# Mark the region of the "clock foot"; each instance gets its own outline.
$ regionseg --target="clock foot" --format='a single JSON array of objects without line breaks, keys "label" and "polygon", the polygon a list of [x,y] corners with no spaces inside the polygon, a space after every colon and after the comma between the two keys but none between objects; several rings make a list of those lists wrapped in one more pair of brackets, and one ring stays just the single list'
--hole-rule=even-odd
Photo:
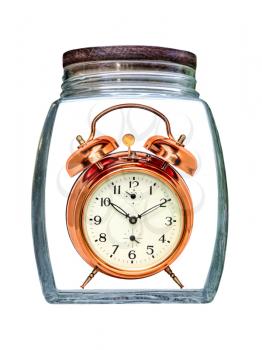
[{"label": "clock foot", "polygon": [[167,273],[174,281],[181,289],[184,287],[183,285],[178,278],[173,272],[170,267],[171,266],[169,266],[165,268],[165,270]]},{"label": "clock foot", "polygon": [[87,284],[91,281],[99,270],[98,267],[95,267],[92,272],[91,272],[83,283],[80,287],[83,289],[84,289]]}]

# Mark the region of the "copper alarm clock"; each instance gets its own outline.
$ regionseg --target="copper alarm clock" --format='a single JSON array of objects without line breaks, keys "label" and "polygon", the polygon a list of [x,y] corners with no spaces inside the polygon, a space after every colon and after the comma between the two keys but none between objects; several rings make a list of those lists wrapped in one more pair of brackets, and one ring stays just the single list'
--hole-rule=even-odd
[{"label": "copper alarm clock", "polygon": [[[189,240],[193,224],[193,208],[191,196],[188,187],[180,174],[175,168],[193,176],[197,166],[196,158],[184,147],[185,134],[174,140],[167,117],[157,110],[149,106],[132,103],[126,103],[113,106],[101,112],[92,120],[90,137],[86,141],[80,136],[76,136],[80,146],[69,158],[66,165],[67,171],[71,177],[81,173],[74,184],[68,198],[66,214],[67,226],[70,238],[75,248],[80,255],[93,269],[84,282],[82,288],[93,278],[98,271],[117,278],[134,279],[147,277],[165,270],[182,289],[182,283],[171,269],[170,266],[181,253]],[[122,152],[115,152],[118,147],[116,140],[109,136],[95,137],[96,125],[97,121],[110,112],[124,108],[137,108],[149,111],[161,118],[166,124],[167,137],[159,136],[152,136],[144,144],[147,153],[131,149],[135,142],[135,137],[131,134],[123,134],[123,143],[127,146],[127,150]]]}]

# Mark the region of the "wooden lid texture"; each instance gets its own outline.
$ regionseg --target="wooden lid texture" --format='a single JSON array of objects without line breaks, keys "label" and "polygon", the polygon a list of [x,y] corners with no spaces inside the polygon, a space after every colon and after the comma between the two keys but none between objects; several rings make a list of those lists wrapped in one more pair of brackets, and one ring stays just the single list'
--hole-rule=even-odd
[{"label": "wooden lid texture", "polygon": [[155,46],[104,46],[100,47],[93,47],[76,49],[68,51],[63,54],[63,67],[66,67],[72,64],[85,62],[98,61],[107,61],[130,60],[141,60],[164,61],[171,62],[187,66],[196,69],[196,55],[190,52],[176,49],[159,47]]}]

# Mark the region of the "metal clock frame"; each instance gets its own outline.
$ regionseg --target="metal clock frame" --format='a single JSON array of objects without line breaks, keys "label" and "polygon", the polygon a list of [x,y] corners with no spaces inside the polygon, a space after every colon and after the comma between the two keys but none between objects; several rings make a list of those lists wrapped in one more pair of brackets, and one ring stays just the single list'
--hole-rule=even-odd
[{"label": "metal clock frame", "polygon": [[[68,199],[66,215],[68,231],[71,240],[75,248],[82,258],[90,265],[100,271],[111,276],[126,279],[132,279],[148,277],[161,271],[168,267],[178,257],[185,247],[189,239],[192,230],[193,222],[193,206],[190,194],[186,184],[180,175],[169,164],[157,157],[141,152],[135,153],[135,159],[130,159],[127,152],[123,152],[114,154],[101,160],[99,166],[95,164],[77,179],[69,195]],[[105,261],[94,252],[88,243],[85,237],[83,225],[83,211],[85,204],[99,184],[114,174],[125,173],[131,171],[147,173],[161,180],[173,191],[177,194],[182,212],[182,231],[180,240],[170,255],[164,260],[149,268],[136,270],[129,270],[116,268]]]}]

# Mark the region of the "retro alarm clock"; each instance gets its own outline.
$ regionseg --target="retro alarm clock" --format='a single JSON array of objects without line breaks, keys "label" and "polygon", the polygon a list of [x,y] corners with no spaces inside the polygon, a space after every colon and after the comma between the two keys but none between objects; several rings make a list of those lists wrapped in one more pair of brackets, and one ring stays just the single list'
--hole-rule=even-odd
[{"label": "retro alarm clock", "polygon": [[[90,137],[85,141],[80,135],[76,136],[80,146],[69,158],[66,165],[67,172],[72,177],[80,174],[73,186],[68,198],[66,213],[67,227],[72,243],[79,254],[93,269],[81,286],[83,289],[98,271],[113,277],[127,279],[145,278],[165,270],[181,289],[182,283],[172,270],[170,266],[181,253],[189,240],[193,224],[193,208],[191,196],[188,187],[177,169],[190,175],[194,174],[197,168],[197,162],[195,158],[184,146],[185,135],[181,135],[176,141],[172,135],[169,121],[165,115],[150,106],[133,103],[127,103],[113,106],[104,110],[92,120]],[[124,134],[122,139],[127,151],[115,152],[119,146],[115,139],[110,136],[103,136],[95,137],[96,127],[98,120],[113,111],[124,108],[137,108],[146,110],[160,117],[166,125],[167,136],[151,136],[144,144],[146,152],[137,151],[132,148],[135,142],[135,137],[131,134]]]}]

